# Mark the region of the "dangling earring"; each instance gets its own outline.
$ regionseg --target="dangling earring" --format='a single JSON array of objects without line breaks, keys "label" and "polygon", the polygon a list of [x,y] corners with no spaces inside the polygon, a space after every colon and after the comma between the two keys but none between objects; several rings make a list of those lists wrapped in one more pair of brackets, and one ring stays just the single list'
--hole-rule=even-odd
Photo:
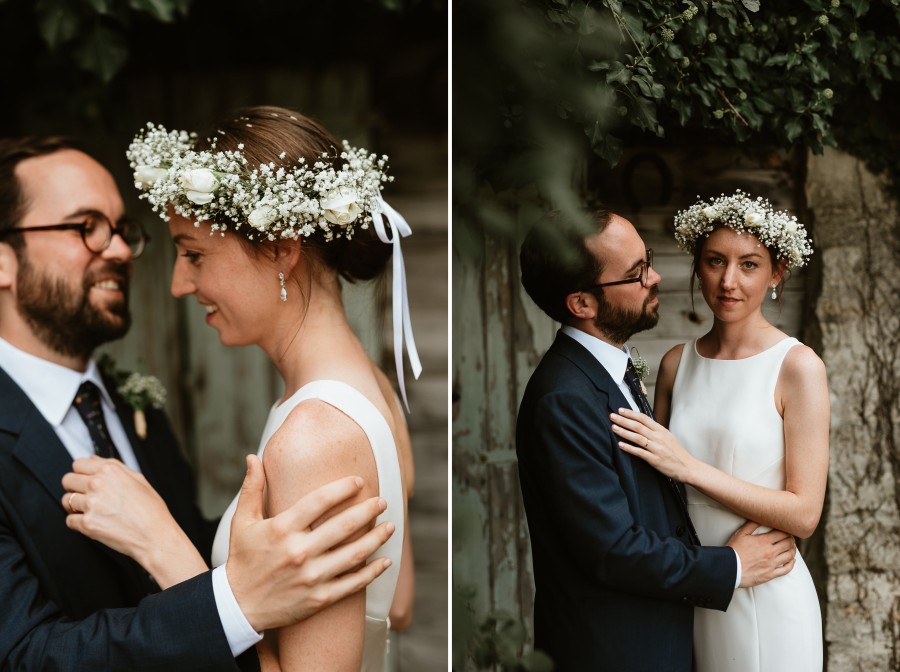
[{"label": "dangling earring", "polygon": [[284,273],[279,271],[278,275],[280,286],[280,298],[282,302],[287,302],[287,293],[285,283]]},{"label": "dangling earring", "polygon": [[771,298],[774,300],[778,299],[777,298],[776,285],[773,285],[772,287],[772,291]]}]

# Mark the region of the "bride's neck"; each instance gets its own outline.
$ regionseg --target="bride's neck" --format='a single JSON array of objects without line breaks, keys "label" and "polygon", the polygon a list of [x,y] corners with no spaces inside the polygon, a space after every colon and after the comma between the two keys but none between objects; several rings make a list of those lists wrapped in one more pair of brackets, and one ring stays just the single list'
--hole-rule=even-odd
[{"label": "bride's neck", "polygon": [[281,320],[270,341],[260,345],[266,352],[284,380],[286,397],[290,395],[308,381],[328,376],[365,352],[347,320],[339,286],[323,286],[315,283],[309,288],[308,301],[299,295],[296,300],[299,304]]}]

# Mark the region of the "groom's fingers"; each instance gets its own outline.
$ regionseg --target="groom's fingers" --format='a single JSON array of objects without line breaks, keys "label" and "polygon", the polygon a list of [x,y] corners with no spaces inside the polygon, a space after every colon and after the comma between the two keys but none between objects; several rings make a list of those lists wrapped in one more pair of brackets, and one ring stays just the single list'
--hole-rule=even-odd
[{"label": "groom's fingers", "polygon": [[332,604],[363,589],[384,572],[392,563],[388,558],[379,558],[355,571],[331,580],[326,586],[327,595],[323,601],[327,604]]},{"label": "groom's fingers", "polygon": [[[388,540],[395,530],[395,524],[389,521],[385,521],[359,538],[323,555],[315,561],[319,566],[315,572],[329,579],[344,574],[360,567]],[[379,560],[387,560],[385,557]],[[376,560],[376,564],[380,561]]]},{"label": "groom's fingers", "polygon": [[[363,478],[350,476],[326,484],[308,493],[290,507],[274,517],[283,522],[288,529],[305,530],[336,506],[358,495],[364,484]],[[338,523],[332,527],[343,525],[351,526],[354,532],[364,527],[366,523],[371,523],[380,511],[371,516],[368,509],[377,508],[377,504],[371,504],[366,510],[364,519],[357,522],[361,515],[359,510],[348,516],[342,515],[347,511],[354,511],[355,506],[329,519],[329,521],[337,519]],[[345,539],[350,533],[344,533],[335,542]],[[318,550],[325,550],[331,546],[325,546]],[[329,525],[328,521],[321,526]]]},{"label": "groom's fingers", "polygon": [[263,518],[263,495],[265,483],[265,477],[263,467],[257,455],[248,455],[246,459],[247,471],[242,485],[232,521],[232,525],[246,525]]},{"label": "groom's fingers", "polygon": [[[382,512],[386,510],[386,502],[379,497],[374,497],[346,509],[328,519],[309,533],[308,543],[310,551],[315,554],[322,553],[344,542],[358,532],[369,527]],[[368,558],[383,542],[373,545],[376,539],[368,534],[346,546],[355,549],[369,549],[368,553],[362,556],[362,559],[345,567],[342,571],[346,571]],[[393,523],[390,523],[391,529],[384,538],[385,541],[393,531]],[[362,544],[358,543],[363,540],[367,541]]]},{"label": "groom's fingers", "polygon": [[62,480],[62,484],[65,490],[72,492],[86,492],[88,484],[90,481],[90,476],[70,472],[65,475]]}]

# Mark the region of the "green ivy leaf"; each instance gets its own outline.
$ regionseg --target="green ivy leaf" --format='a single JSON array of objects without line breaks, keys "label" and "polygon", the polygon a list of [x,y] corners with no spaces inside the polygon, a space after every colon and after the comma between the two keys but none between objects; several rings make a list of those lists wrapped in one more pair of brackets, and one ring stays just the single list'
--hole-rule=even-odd
[{"label": "green ivy leaf", "polygon": [[174,11],[176,8],[176,3],[171,0],[129,0],[129,4],[133,9],[147,13],[162,22],[171,22],[174,17]]},{"label": "green ivy leaf", "polygon": [[38,20],[38,29],[45,42],[52,51],[60,45],[69,41],[81,30],[81,18],[78,12],[73,8],[73,4],[64,0],[40,0],[34,5]]},{"label": "green ivy leaf", "polygon": [[744,81],[748,81],[752,79],[752,76],[746,61],[741,58],[736,58],[731,61],[732,69],[737,78]]},{"label": "green ivy leaf", "polygon": [[753,12],[758,12],[760,8],[760,4],[759,0],[741,0],[742,4],[748,11]]},{"label": "green ivy leaf", "polygon": [[869,11],[869,0],[850,0],[849,4],[853,12],[855,17],[859,17],[865,14]]},{"label": "green ivy leaf", "polygon": [[796,117],[786,122],[784,129],[787,140],[791,143],[799,137],[802,133],[802,124]]},{"label": "green ivy leaf", "polygon": [[876,41],[870,36],[865,37],[860,37],[857,41],[849,43],[849,50],[854,59],[862,63],[867,63],[876,50]]},{"label": "green ivy leaf", "polygon": [[618,83],[626,85],[632,80],[632,70],[626,67],[620,62],[617,61],[613,63],[608,72],[606,78],[607,83]]},{"label": "green ivy leaf", "polygon": [[97,75],[104,83],[109,82],[125,63],[128,52],[126,42],[120,33],[101,25],[96,25],[84,38],[74,54],[76,62],[84,69]]}]

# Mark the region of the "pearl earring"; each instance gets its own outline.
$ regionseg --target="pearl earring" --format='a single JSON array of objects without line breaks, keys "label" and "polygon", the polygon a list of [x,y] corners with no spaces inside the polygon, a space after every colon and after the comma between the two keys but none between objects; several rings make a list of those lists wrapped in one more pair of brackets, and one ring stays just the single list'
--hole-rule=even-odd
[{"label": "pearl earring", "polygon": [[285,284],[285,280],[283,272],[279,272],[278,275],[280,286],[280,298],[282,302],[287,302],[287,293]]},{"label": "pearl earring", "polygon": [[771,298],[774,300],[778,299],[777,298],[776,285],[773,285],[772,287],[772,291]]}]

